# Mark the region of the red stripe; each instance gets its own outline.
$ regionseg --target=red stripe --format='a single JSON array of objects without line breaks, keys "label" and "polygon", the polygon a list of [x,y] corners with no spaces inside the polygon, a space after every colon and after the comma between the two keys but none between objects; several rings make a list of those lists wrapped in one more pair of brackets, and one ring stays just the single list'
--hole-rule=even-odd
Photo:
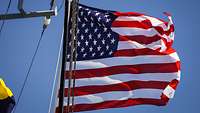
[{"label": "red stripe", "polygon": [[114,56],[118,57],[121,56],[132,56],[147,55],[167,55],[175,52],[175,50],[171,48],[167,49],[166,51],[162,52],[155,50],[153,50],[148,48],[144,48],[142,49],[129,49],[117,50],[114,54]]},{"label": "red stripe", "polygon": [[116,16],[143,16],[144,14],[139,13],[135,12],[114,12],[113,14]]},{"label": "red stripe", "polygon": [[167,103],[169,100],[169,99],[166,95],[162,93],[161,97],[161,101],[162,100]]},{"label": "red stripe", "polygon": [[112,23],[112,27],[134,27],[146,29],[152,28],[152,25],[150,21],[149,20],[145,20],[140,22],[138,21],[115,21]]},{"label": "red stripe", "polygon": [[[180,70],[180,61],[173,63],[167,63],[149,64],[145,64],[131,65],[115,66],[103,68],[94,69],[76,70],[75,75],[75,77],[76,79],[85,78],[99,77],[108,76],[115,74],[128,73],[136,74],[145,73],[165,73],[176,72]],[[66,70],[65,76],[67,80],[68,77],[68,72]]]},{"label": "red stripe", "polygon": [[[133,99],[121,100],[117,100],[107,101],[99,103],[91,104],[78,104],[74,106],[74,111],[77,112],[83,111],[96,110],[100,109],[115,108],[125,107],[138,105],[147,104],[161,106],[163,106],[167,104],[167,102],[163,100],[159,99],[142,98],[136,98],[138,99]],[[65,113],[67,111],[67,107],[65,105],[64,110]],[[56,113],[58,113],[58,107],[56,110]]]},{"label": "red stripe", "polygon": [[174,32],[174,25],[170,25],[170,26],[169,30],[165,31],[164,29],[163,31],[163,28],[158,26],[152,27],[155,28],[161,35],[165,35],[164,34],[168,36],[169,36],[171,32]]},{"label": "red stripe", "polygon": [[159,40],[163,38],[162,37],[157,35],[150,37],[145,36],[141,35],[136,35],[138,36],[119,36],[119,41],[133,41],[137,42],[141,44],[150,44],[151,43]]},{"label": "red stripe", "polygon": [[[159,81],[139,81],[133,80],[135,81],[130,81],[116,84],[106,85],[100,85],[86,86],[76,87],[73,91],[75,96],[79,96],[91,94],[101,93],[115,91],[129,91],[139,89],[145,88],[146,89],[165,89],[168,84],[169,86],[169,82]],[[65,88],[65,97],[69,96],[68,95],[68,88]]]},{"label": "red stripe", "polygon": [[169,85],[171,87],[172,87],[175,91],[177,87],[179,82],[179,81],[175,79],[171,81]]},{"label": "red stripe", "polygon": [[162,40],[167,48],[168,48],[172,47],[173,41],[174,40],[167,41],[167,39],[163,38],[162,38]]}]

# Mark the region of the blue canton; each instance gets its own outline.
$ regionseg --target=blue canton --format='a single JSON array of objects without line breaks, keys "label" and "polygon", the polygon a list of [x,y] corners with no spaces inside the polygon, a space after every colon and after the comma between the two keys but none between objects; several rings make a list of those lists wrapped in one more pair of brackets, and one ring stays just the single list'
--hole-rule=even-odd
[{"label": "blue canton", "polygon": [[[112,31],[111,28],[112,23],[116,17],[116,16],[111,13],[112,12],[97,9],[91,8],[84,6],[80,5],[82,6],[79,6],[78,23],[77,38],[77,61],[84,60],[98,59],[103,58],[112,57],[114,52],[117,50],[118,40],[118,34]],[[71,42],[68,42],[69,47],[68,45],[67,59],[69,60],[70,56],[70,50]],[[71,34],[71,29],[70,32]]]}]

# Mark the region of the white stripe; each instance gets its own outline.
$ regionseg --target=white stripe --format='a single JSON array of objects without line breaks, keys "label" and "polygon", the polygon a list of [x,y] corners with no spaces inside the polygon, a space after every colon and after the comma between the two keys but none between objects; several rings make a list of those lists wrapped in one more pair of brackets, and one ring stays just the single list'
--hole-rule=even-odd
[{"label": "white stripe", "polygon": [[164,40],[159,40],[151,43],[149,44],[141,44],[135,41],[128,40],[130,41],[119,41],[118,44],[118,50],[129,49],[138,49],[149,48],[155,50],[159,48],[163,49],[161,50],[166,50],[166,47],[163,41]]},{"label": "white stripe", "polygon": [[[86,104],[98,103],[106,101],[117,100],[126,100],[130,98],[130,99],[143,98],[160,99],[160,97],[162,93],[163,90],[159,89],[136,89],[138,90],[128,91],[119,91],[107,92],[95,94],[79,96],[75,96],[75,104],[84,104],[88,103]],[[65,97],[64,100],[64,105],[67,105],[67,97]]]},{"label": "white stripe", "polygon": [[[165,55],[146,55],[142,56],[128,57],[114,57],[101,59],[89,60],[81,61],[77,61],[77,65],[76,69],[78,70],[91,69],[104,68],[113,66],[126,65],[132,65],[141,64],[158,63],[172,63],[180,60],[176,53],[171,53],[173,54]],[[67,62],[66,65],[66,70],[70,69],[69,68],[69,62]]]},{"label": "white stripe", "polygon": [[[180,75],[179,73],[181,72],[175,72],[173,73],[152,73],[136,74],[117,74],[109,76],[103,77],[96,77],[88,78],[76,79],[76,87],[84,86],[101,85],[108,85],[121,83],[135,80],[144,81],[164,81],[169,82],[173,80],[174,79],[179,79],[180,81]],[[68,87],[67,84],[68,84],[68,80],[65,80],[66,88]]]},{"label": "white stripe", "polygon": [[111,29],[115,32],[123,36],[130,36],[141,35],[151,37],[151,36],[160,35],[158,31],[153,28],[146,29],[138,28],[124,27],[112,27]]},{"label": "white stripe", "polygon": [[[153,26],[166,25],[162,21],[156,18],[150,16],[144,16],[146,19],[150,20]],[[163,26],[164,27],[164,26]],[[165,27],[166,27],[166,26]]]},{"label": "white stripe", "polygon": [[172,87],[168,85],[164,90],[163,93],[165,95],[169,98],[173,98],[175,93],[175,91]]},{"label": "white stripe", "polygon": [[166,25],[164,24],[165,23],[160,20],[156,18],[148,16],[119,16],[119,17],[114,20],[117,21],[136,21],[141,22],[145,20],[149,20],[152,24],[154,26],[158,26],[162,25],[163,28],[166,28]]},{"label": "white stripe", "polygon": [[141,22],[147,19],[146,17],[142,16],[120,16],[114,20],[117,21],[137,21]]}]

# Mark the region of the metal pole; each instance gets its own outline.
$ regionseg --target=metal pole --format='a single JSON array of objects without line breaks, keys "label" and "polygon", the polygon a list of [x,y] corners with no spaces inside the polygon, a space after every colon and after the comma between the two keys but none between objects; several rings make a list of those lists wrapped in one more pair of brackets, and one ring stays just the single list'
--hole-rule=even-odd
[{"label": "metal pole", "polygon": [[28,18],[34,17],[49,16],[56,16],[57,14],[57,10],[55,7],[55,10],[48,10],[42,11],[28,12],[24,14],[18,13],[8,14],[0,15],[0,20],[6,20],[13,19]]},{"label": "metal pole", "polygon": [[63,46],[62,61],[61,74],[60,83],[59,98],[59,102],[58,113],[63,113],[64,109],[64,100],[65,92],[64,94],[65,86],[65,76],[66,62],[67,48],[68,36],[69,32],[68,34],[69,28],[69,19],[70,13],[69,15],[70,9],[69,5],[70,7],[70,2],[67,1],[69,0],[65,0],[65,11],[64,22],[64,26],[63,41]]},{"label": "metal pole", "polygon": [[18,0],[18,10],[19,10],[21,14],[25,14],[26,13],[23,8],[23,0]]}]

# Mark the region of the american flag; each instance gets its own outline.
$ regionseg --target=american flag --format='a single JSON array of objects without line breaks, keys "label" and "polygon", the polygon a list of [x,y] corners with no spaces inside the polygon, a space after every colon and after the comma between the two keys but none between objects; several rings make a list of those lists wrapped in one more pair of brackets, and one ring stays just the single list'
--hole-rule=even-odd
[{"label": "american flag", "polygon": [[[102,10],[81,5],[79,6],[77,38],[77,63],[75,79],[76,77],[76,84],[74,92],[75,94],[75,103],[74,112],[93,110],[111,108],[127,107],[130,106],[148,104],[161,106],[162,105],[166,105],[169,99],[173,97],[177,85],[180,79],[180,61],[176,51],[171,47],[174,39],[174,27],[172,21],[171,16],[167,14],[169,21],[165,21],[157,18],[134,12],[127,12],[125,13],[112,11]],[[66,84],[65,92],[65,97],[64,102],[66,111],[67,95],[67,86]],[[67,85],[68,66],[68,61],[66,64],[66,83]],[[68,50],[70,50],[71,42],[68,42],[69,46]],[[66,58],[70,58],[69,53]]]}]

